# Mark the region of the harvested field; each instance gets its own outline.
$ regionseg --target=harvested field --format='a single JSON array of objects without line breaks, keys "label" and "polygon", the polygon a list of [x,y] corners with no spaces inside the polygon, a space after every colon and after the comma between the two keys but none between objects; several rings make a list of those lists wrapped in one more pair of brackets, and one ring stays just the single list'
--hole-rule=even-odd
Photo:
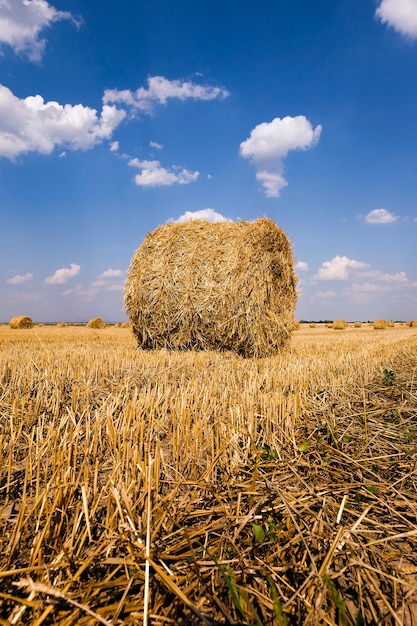
[{"label": "harvested field", "polygon": [[98,331],[81,327],[29,329],[24,333],[0,325],[0,615],[2,624],[71,625],[103,624],[200,626],[208,624],[263,625],[416,624],[417,616],[417,329],[400,325],[384,333],[375,333],[371,324],[340,333],[301,325],[284,354],[262,359],[244,359],[230,352],[138,351],[131,329],[109,328]]}]

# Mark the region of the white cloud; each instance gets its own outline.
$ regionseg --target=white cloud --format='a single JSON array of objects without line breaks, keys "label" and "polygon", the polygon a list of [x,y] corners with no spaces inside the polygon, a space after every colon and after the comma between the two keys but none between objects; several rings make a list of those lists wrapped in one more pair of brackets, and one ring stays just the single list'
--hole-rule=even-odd
[{"label": "white cloud", "polygon": [[349,270],[358,270],[370,267],[365,263],[351,259],[345,256],[336,255],[332,260],[323,262],[323,263],[315,278],[319,280],[347,280],[349,277]]},{"label": "white cloud", "polygon": [[327,299],[329,298],[333,298],[337,296],[336,292],[332,290],[323,291],[319,290],[316,295],[319,298]]},{"label": "white cloud", "polygon": [[110,143],[110,151],[115,152],[117,152],[119,149],[119,143],[118,141],[114,141]]},{"label": "white cloud", "polygon": [[80,266],[74,263],[70,263],[70,268],[63,268],[56,270],[52,276],[48,277],[44,280],[45,284],[54,285],[67,283],[66,282],[70,279],[74,277],[79,274],[80,270]]},{"label": "white cloud", "polygon": [[29,152],[39,152],[43,154],[49,154],[57,147],[64,147],[75,150],[79,149],[86,150],[106,139],[110,138],[115,129],[126,115],[124,111],[119,110],[115,107],[104,105],[100,116],[96,110],[79,104],[75,105],[62,105],[55,101],[45,102],[41,95],[31,96],[24,99],[19,99],[6,87],[0,84],[0,155],[12,159],[21,154]]},{"label": "white cloud", "polygon": [[163,145],[158,143],[154,141],[151,141],[150,144],[150,146],[156,149],[161,150],[163,147]]},{"label": "white cloud", "polygon": [[62,292],[62,295],[66,297],[70,297],[83,302],[93,302],[98,294],[98,289],[92,286],[85,288],[81,284],[77,284],[74,289],[67,289]]},{"label": "white cloud", "polygon": [[417,0],[382,0],[376,11],[376,15],[382,22],[387,24],[402,34],[413,38],[417,38]]},{"label": "white cloud", "polygon": [[178,218],[177,219],[171,218],[167,219],[167,223],[180,224],[191,221],[200,220],[207,221],[212,223],[225,222],[230,222],[233,221],[216,212],[211,208],[199,210],[193,212],[191,211],[187,211]]},{"label": "white cloud", "polygon": [[372,224],[383,224],[396,222],[395,221],[399,218],[385,209],[381,208],[382,209],[375,209],[369,212],[365,217],[366,222]]},{"label": "white cloud", "polygon": [[124,275],[125,273],[123,270],[110,268],[105,271],[99,275],[99,278],[111,278],[120,277]]},{"label": "white cloud", "polygon": [[191,172],[183,168],[173,166],[169,169],[162,167],[159,161],[155,160],[141,160],[134,158],[129,161],[129,165],[141,169],[141,173],[134,176],[135,185],[147,187],[170,186],[177,183],[181,185],[188,184],[196,180],[199,176],[199,171]]},{"label": "white cloud", "polygon": [[298,261],[295,266],[296,269],[300,271],[308,271],[309,269],[309,267],[307,263],[302,261]]},{"label": "white cloud", "polygon": [[197,84],[190,81],[173,80],[169,80],[162,76],[154,76],[147,79],[148,88],[141,87],[135,91],[111,89],[104,92],[103,103],[122,103],[133,109],[143,113],[151,114],[158,104],[166,105],[168,99],[178,99],[182,101],[187,99],[200,100],[210,100],[227,97],[229,93],[227,90],[221,87]]},{"label": "white cloud", "polygon": [[[265,193],[266,197],[279,197],[281,190],[289,184],[281,173],[263,170],[256,173],[256,179],[260,181],[265,189]],[[275,167],[283,169],[282,163],[280,163]]]},{"label": "white cloud", "polygon": [[249,158],[257,170],[256,178],[262,183],[267,197],[279,197],[281,189],[288,184],[283,175],[283,160],[290,150],[306,150],[317,144],[323,127],[319,124],[314,130],[308,119],[301,115],[295,117],[287,116],[283,118],[276,118],[269,123],[265,122],[258,125],[251,131],[250,137],[240,144],[240,153],[244,158]]},{"label": "white cloud", "polygon": [[4,43],[12,47],[16,53],[24,53],[33,61],[38,61],[41,59],[45,45],[45,40],[40,38],[40,33],[54,23],[60,20],[71,20],[75,22],[70,13],[57,10],[45,0],[0,0],[0,43]]},{"label": "white cloud", "polygon": [[409,280],[405,273],[406,272],[398,272],[394,274],[390,274],[376,270],[366,270],[361,272],[361,276],[366,279],[370,279],[378,281],[385,283],[398,284],[408,284]]},{"label": "white cloud", "polygon": [[6,281],[9,285],[10,284],[16,285],[21,284],[30,280],[34,277],[32,273],[27,273],[24,275],[17,275],[11,278]]}]

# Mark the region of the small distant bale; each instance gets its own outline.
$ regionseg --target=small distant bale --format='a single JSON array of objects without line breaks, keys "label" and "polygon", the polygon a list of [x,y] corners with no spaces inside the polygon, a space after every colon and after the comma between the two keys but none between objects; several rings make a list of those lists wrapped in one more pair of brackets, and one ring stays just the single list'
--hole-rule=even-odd
[{"label": "small distant bale", "polygon": [[373,324],[373,328],[377,330],[382,330],[387,328],[387,324],[386,320],[381,319],[379,320],[374,320]]},{"label": "small distant bale", "polygon": [[243,221],[210,223],[202,220],[191,221],[180,224],[166,224],[148,234],[132,259],[126,283],[125,296],[125,308],[139,347],[144,349],[203,350],[232,351],[245,357],[261,357],[277,354],[289,343],[293,326],[297,294],[292,245],[284,232],[271,219],[263,218],[252,222]]},{"label": "small distant bale", "polygon": [[86,326],[89,328],[96,329],[102,329],[107,327],[107,325],[100,316],[92,319],[88,322]]},{"label": "small distant bale", "polygon": [[300,322],[297,320],[296,319],[293,323],[292,328],[292,330],[299,330],[300,328]]},{"label": "small distant bale", "polygon": [[342,330],[346,329],[348,325],[346,321],[342,319],[338,319],[333,321],[332,328],[335,330]]},{"label": "small distant bale", "polygon": [[356,321],[356,323],[355,321],[353,325],[354,327],[355,328],[361,328],[362,324],[360,321]]},{"label": "small distant bale", "polygon": [[123,328],[129,328],[131,327],[131,323],[129,322],[124,322],[120,324],[120,327]]},{"label": "small distant bale", "polygon": [[316,326],[316,324],[314,323],[310,323],[309,326],[311,328],[315,328]]},{"label": "small distant bale", "polygon": [[61,322],[56,324],[57,327],[60,328],[68,327],[68,324],[64,322]]},{"label": "small distant bale", "polygon": [[32,320],[29,316],[15,316],[10,320],[9,325],[11,329],[30,329],[34,327],[34,324]]},{"label": "small distant bale", "polygon": [[417,320],[413,320],[409,322],[408,323],[407,325],[410,327],[415,328],[417,327]]},{"label": "small distant bale", "polygon": [[395,322],[391,320],[392,321],[388,321],[387,323],[387,327],[392,328],[396,327],[395,326]]}]

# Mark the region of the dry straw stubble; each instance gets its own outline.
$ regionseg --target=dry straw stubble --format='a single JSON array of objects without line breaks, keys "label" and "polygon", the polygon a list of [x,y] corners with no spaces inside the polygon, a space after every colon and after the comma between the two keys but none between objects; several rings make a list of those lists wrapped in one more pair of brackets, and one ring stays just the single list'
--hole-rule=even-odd
[{"label": "dry straw stubble", "polygon": [[246,357],[261,357],[278,353],[289,341],[293,327],[297,295],[292,246],[285,233],[271,219],[264,218],[251,222],[229,222],[211,223],[200,221],[164,225],[149,233],[133,257],[126,284],[125,307],[140,348],[147,349],[157,348],[232,351]]}]

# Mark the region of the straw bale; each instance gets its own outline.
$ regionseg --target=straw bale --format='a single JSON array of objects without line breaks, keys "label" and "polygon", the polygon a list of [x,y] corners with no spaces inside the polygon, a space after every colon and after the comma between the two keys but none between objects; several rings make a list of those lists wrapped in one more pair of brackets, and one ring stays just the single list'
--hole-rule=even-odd
[{"label": "straw bale", "polygon": [[106,328],[106,324],[101,317],[97,317],[92,319],[87,323],[87,328],[99,329]]},{"label": "straw bale", "polygon": [[362,325],[360,321],[356,321],[355,323],[354,321],[354,328],[361,328]]},{"label": "straw bale", "polygon": [[373,327],[375,329],[385,329],[387,328],[387,324],[386,320],[381,319],[379,320],[374,320]]},{"label": "straw bale", "polygon": [[392,321],[388,321],[387,324],[388,327],[391,328],[395,327],[395,322],[391,320]]},{"label": "straw bale", "polygon": [[131,327],[131,323],[129,322],[125,322],[121,323],[120,327],[123,328],[129,328]]},{"label": "straw bale", "polygon": [[60,328],[68,327],[68,324],[64,322],[60,322],[59,324],[58,322],[56,326]]},{"label": "straw bale", "polygon": [[10,320],[9,324],[10,328],[15,329],[30,329],[34,327],[34,324],[32,320],[29,316],[15,316]]},{"label": "straw bale", "polygon": [[125,307],[140,348],[147,349],[157,348],[232,351],[246,357],[260,357],[275,354],[288,344],[293,326],[297,294],[292,247],[285,233],[271,219],[264,218],[251,222],[227,222],[211,223],[200,220],[162,226],[148,234],[132,259],[125,289]]},{"label": "straw bale", "polygon": [[336,330],[344,330],[348,325],[346,321],[342,319],[337,319],[339,320],[334,320],[332,327]]},{"label": "straw bale", "polygon": [[408,325],[413,328],[416,328],[417,326],[417,320],[413,320],[409,322],[408,321]]}]

